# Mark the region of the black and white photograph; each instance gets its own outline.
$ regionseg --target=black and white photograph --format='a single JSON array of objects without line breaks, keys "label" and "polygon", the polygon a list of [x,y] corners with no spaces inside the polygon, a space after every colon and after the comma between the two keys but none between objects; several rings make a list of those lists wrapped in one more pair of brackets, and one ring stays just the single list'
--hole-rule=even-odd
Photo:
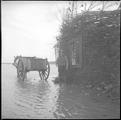
[{"label": "black and white photograph", "polygon": [[1,115],[2,119],[120,119],[120,21],[121,1],[2,1],[1,2],[1,68]]}]

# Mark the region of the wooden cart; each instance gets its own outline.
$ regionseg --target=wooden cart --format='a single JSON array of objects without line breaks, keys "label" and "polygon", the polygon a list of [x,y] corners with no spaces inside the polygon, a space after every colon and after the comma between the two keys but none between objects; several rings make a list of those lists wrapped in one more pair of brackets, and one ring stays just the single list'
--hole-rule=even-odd
[{"label": "wooden cart", "polygon": [[28,57],[16,56],[14,60],[13,66],[14,65],[17,69],[17,77],[23,80],[24,80],[27,73],[27,72],[32,71],[38,71],[39,73],[40,79],[47,80],[49,76],[50,71],[50,67],[49,63],[47,59],[45,59],[34,57]]}]

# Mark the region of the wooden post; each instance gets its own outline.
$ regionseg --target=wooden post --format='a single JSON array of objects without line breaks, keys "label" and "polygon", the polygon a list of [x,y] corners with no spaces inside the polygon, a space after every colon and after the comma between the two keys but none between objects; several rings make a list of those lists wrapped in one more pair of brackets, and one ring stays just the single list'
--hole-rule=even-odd
[{"label": "wooden post", "polygon": [[[80,66],[81,70],[83,67],[83,20],[82,22],[81,25],[82,23],[81,28],[82,26],[81,36],[79,42],[79,54]],[[83,17],[83,16],[82,15],[82,17]]]}]

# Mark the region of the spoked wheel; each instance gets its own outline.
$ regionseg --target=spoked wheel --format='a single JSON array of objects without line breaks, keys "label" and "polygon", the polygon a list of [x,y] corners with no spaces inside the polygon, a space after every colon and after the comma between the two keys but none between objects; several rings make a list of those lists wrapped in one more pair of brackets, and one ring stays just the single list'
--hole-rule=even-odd
[{"label": "spoked wheel", "polygon": [[18,55],[16,58],[15,56],[14,63],[11,63],[17,68],[19,60],[19,59]]},{"label": "spoked wheel", "polygon": [[24,66],[22,61],[20,60],[19,60],[17,68],[17,77],[20,79],[24,80],[25,76]]},{"label": "spoked wheel", "polygon": [[47,80],[49,76],[50,70],[50,66],[48,60],[46,63],[46,69],[39,71],[40,79],[43,80]]}]

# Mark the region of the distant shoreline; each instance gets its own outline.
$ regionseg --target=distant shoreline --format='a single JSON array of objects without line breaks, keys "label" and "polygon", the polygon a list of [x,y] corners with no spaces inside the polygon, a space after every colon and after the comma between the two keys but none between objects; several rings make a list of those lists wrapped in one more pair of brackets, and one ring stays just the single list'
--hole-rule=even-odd
[{"label": "distant shoreline", "polygon": [[3,64],[13,64],[11,63],[0,63]]},{"label": "distant shoreline", "polygon": [[[53,61],[49,61],[50,64],[55,64],[57,62]],[[3,64],[13,64],[11,63],[0,63]]]},{"label": "distant shoreline", "polygon": [[57,62],[53,61],[49,61],[50,64],[55,64]]}]

